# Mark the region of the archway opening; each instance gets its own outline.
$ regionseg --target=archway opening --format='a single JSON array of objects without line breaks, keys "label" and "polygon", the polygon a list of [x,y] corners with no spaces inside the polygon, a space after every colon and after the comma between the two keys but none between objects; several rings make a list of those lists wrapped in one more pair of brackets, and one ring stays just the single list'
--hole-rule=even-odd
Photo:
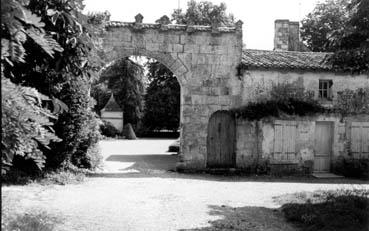
[{"label": "archway opening", "polygon": [[104,67],[100,72],[99,78],[92,86],[91,93],[96,101],[95,109],[102,119],[101,131],[103,136],[110,140],[102,145],[105,162],[117,162],[124,163],[124,167],[120,168],[121,172],[134,169],[138,171],[155,170],[174,170],[179,150],[179,146],[181,110],[181,87],[176,75],[166,66],[154,58],[143,56],[130,56],[115,60]]}]

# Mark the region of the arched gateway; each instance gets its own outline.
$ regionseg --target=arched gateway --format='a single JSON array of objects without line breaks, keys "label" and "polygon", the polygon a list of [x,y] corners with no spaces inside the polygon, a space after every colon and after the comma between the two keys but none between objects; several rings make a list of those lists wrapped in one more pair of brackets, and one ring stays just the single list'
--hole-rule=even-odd
[{"label": "arched gateway", "polygon": [[103,37],[103,46],[107,60],[111,61],[133,55],[140,55],[153,58],[165,65],[176,75],[181,87],[181,132],[180,159],[177,166],[181,169],[206,169],[207,147],[207,129],[210,116],[217,110],[226,110],[236,104],[238,92],[229,79],[236,78],[237,66],[241,61],[242,45],[242,22],[238,21],[234,27],[202,26],[169,24],[168,16],[163,16],[157,24],[142,24],[142,15],[138,14],[134,23],[116,22],[109,22],[106,27],[106,32]]}]

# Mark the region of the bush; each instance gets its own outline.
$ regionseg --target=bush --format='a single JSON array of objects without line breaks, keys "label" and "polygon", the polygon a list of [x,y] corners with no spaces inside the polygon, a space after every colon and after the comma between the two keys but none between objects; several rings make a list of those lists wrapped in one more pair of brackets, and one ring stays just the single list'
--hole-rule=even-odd
[{"label": "bush", "polygon": [[311,231],[335,230],[338,231],[362,231],[367,230],[368,225],[369,207],[369,197],[368,199],[369,191],[367,190],[339,190],[331,192],[325,192],[320,195],[321,203],[311,203],[310,198],[303,204],[296,203],[283,205],[282,210],[287,220],[298,224],[302,226],[302,230]]},{"label": "bush", "polygon": [[36,171],[40,170],[44,167],[45,157],[42,150],[49,147],[50,142],[54,141],[55,142],[60,140],[54,133],[51,127],[53,124],[51,120],[56,118],[50,111],[42,107],[42,99],[47,98],[33,88],[18,86],[2,76],[2,143],[1,147],[2,153],[2,173],[5,173],[13,163],[13,160],[15,156],[21,157],[26,160],[33,162],[36,167]]},{"label": "bush", "polygon": [[44,212],[37,212],[35,213],[27,213],[23,215],[18,215],[14,217],[5,217],[5,221],[2,221],[2,230],[9,230],[36,231],[50,231],[55,230],[56,223],[60,222],[57,218],[53,217],[48,214]]},{"label": "bush", "polygon": [[239,108],[232,109],[236,116],[239,117],[251,120],[259,120],[268,117],[275,117],[279,118],[285,115],[292,115],[305,116],[317,113],[321,113],[326,111],[319,103],[318,101],[313,100],[313,93],[305,90],[296,86],[292,83],[285,83],[281,84],[274,84],[270,90],[270,97],[265,99],[263,98],[256,102],[249,103],[249,104]]},{"label": "bush", "polygon": [[340,158],[335,161],[335,162],[333,166],[333,172],[337,174],[342,175],[346,177],[358,178],[365,179],[369,179],[369,160],[368,158],[364,159],[344,158]]},{"label": "bush", "polygon": [[90,147],[98,143],[100,138],[99,125],[99,120],[96,115],[92,110],[92,99],[89,94],[89,84],[87,80],[83,78],[74,76],[69,76],[62,89],[60,95],[62,101],[69,107],[69,111],[64,113],[59,116],[59,119],[55,125],[55,130],[58,136],[63,139],[63,141],[53,146],[51,151],[47,152],[47,166],[52,170],[62,167],[66,167],[72,164],[78,167],[89,168],[93,165],[87,156],[87,152]]},{"label": "bush", "polygon": [[46,173],[44,177],[38,181],[39,183],[43,185],[56,184],[61,185],[74,184],[82,182],[85,180],[85,175],[82,171],[78,171],[69,170],[65,171],[61,171],[53,172]]},{"label": "bush", "polygon": [[101,134],[107,137],[113,137],[113,138],[120,135],[121,133],[120,131],[116,129],[112,123],[108,121],[103,121],[103,122],[100,126],[100,128]]}]

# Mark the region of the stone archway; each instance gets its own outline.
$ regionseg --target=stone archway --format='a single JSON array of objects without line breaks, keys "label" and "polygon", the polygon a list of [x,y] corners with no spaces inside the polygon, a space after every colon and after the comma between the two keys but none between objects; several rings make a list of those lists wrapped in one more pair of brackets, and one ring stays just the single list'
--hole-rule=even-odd
[{"label": "stone archway", "polygon": [[181,169],[206,169],[206,147],[207,127],[210,115],[217,110],[226,110],[236,103],[238,91],[231,79],[236,77],[236,67],[241,62],[242,44],[242,22],[238,21],[234,27],[200,26],[186,25],[175,25],[169,24],[168,16],[163,16],[158,24],[142,24],[142,18],[140,14],[135,17],[136,21],[132,23],[122,22],[109,22],[106,26],[106,30],[102,39],[106,60],[111,61],[133,55],[154,58],[166,66],[176,75],[181,88],[181,111],[180,115],[181,127],[180,161],[177,166]]}]

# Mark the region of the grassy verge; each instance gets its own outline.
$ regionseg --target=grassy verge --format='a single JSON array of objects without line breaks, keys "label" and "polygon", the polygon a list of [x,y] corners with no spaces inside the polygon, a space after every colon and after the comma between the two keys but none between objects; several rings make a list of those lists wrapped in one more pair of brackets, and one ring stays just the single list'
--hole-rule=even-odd
[{"label": "grassy verge", "polygon": [[293,203],[287,203],[282,206],[282,210],[287,221],[293,222],[305,231],[367,231],[369,223],[369,190],[356,189],[354,190],[340,190],[324,192],[323,191],[307,194],[298,193],[293,196],[288,195],[288,200],[293,201]]},{"label": "grassy verge", "polygon": [[32,183],[40,184],[44,185],[55,184],[61,185],[72,184],[77,184],[83,182],[87,173],[90,171],[75,168],[75,169],[60,170],[56,171],[48,172],[38,175],[33,175],[31,176],[21,171],[15,170],[10,170],[7,174],[2,176],[2,185],[24,185]]},{"label": "grassy verge", "polygon": [[50,231],[55,230],[55,226],[58,222],[58,219],[49,215],[45,213],[25,213],[27,214],[17,215],[13,217],[6,216],[2,216],[1,229],[1,230],[8,231],[20,230],[23,231]]}]

